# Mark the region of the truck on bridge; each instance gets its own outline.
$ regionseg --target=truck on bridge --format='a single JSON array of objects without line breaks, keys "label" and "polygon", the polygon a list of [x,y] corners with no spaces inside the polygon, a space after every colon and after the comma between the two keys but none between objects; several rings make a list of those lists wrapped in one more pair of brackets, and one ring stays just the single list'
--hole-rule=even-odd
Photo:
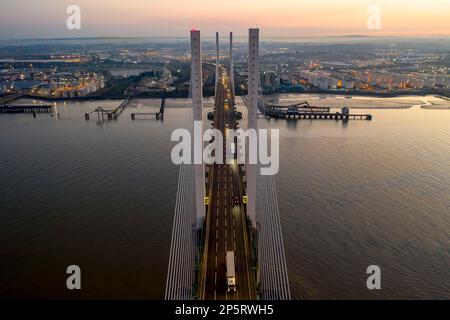
[{"label": "truck on bridge", "polygon": [[236,292],[236,286],[235,265],[235,255],[234,251],[227,251],[226,260],[226,269],[227,285],[227,289],[229,293],[234,292]]}]

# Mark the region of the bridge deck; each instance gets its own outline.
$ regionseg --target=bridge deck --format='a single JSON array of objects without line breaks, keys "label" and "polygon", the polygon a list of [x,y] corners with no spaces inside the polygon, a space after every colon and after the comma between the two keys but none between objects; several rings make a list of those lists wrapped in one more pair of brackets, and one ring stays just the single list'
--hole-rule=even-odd
[{"label": "bridge deck", "polygon": [[[250,263],[251,253],[247,225],[247,219],[243,205],[235,205],[233,200],[234,196],[242,200],[243,190],[241,166],[226,164],[215,164],[209,168],[212,175],[210,207],[207,214],[206,254],[203,268],[205,268],[201,298],[208,300],[218,300],[255,299],[256,295],[254,275]],[[228,95],[229,83],[228,77],[223,72],[219,82],[215,104],[214,127],[222,132],[225,138],[226,126],[233,130],[236,126],[233,98]],[[226,251],[235,251],[236,289],[235,293],[227,291],[226,264]],[[222,154],[226,154],[225,146]]]}]

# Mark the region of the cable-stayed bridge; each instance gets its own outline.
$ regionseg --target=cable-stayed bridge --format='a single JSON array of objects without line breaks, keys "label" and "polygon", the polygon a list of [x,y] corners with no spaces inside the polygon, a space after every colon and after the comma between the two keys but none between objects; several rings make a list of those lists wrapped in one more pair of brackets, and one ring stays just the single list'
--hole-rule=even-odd
[{"label": "cable-stayed bridge", "polygon": [[[187,300],[191,299],[212,300],[247,300],[251,299],[280,300],[290,299],[288,275],[274,177],[258,175],[258,166],[253,164],[239,164],[235,161],[231,163],[197,164],[181,164],[180,170],[173,225],[165,298],[169,300]],[[216,33],[216,79],[213,124],[205,117],[206,112],[203,105],[202,52],[199,30],[191,30],[191,79],[190,94],[193,110],[193,121],[201,122],[202,131],[211,128],[218,130],[225,136],[235,129],[257,129],[258,112],[264,114],[265,106],[260,94],[259,51],[259,29],[249,29],[248,96],[242,99],[247,106],[241,121],[237,116],[236,98],[234,90],[233,47],[232,32],[230,36],[229,61],[225,66],[219,62],[219,37]]]}]

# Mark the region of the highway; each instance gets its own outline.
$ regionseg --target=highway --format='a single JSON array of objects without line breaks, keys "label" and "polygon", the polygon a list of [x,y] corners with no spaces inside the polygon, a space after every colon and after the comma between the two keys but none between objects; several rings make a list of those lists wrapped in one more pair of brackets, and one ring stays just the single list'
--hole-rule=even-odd
[{"label": "highway", "polygon": [[[207,300],[238,300],[256,299],[255,280],[251,269],[250,254],[250,245],[244,208],[242,203],[243,189],[241,170],[237,164],[214,164],[209,168],[212,173],[211,186],[209,191],[210,197],[210,204],[208,209],[206,222],[207,224],[205,240],[207,244],[205,248],[204,275],[201,298]],[[236,122],[233,103],[234,99],[231,92],[231,87],[225,69],[221,68],[218,88],[215,101],[214,127],[222,132],[224,137],[224,150],[222,154],[226,155],[225,136],[227,131],[227,127],[231,130],[236,128]],[[229,293],[227,289],[226,268],[226,251],[235,251],[236,283],[236,292]],[[236,196],[241,199],[240,204],[233,204]]]},{"label": "highway", "polygon": [[[290,292],[274,176],[259,176],[261,190],[256,203],[256,173],[252,166],[245,176],[244,165],[236,164],[236,160],[223,164],[218,158],[214,164],[199,164],[195,166],[182,165],[180,169],[165,298],[169,300],[183,300],[191,298],[197,300],[286,300],[290,299]],[[236,113],[234,91],[230,82],[229,69],[233,70],[232,38],[230,33],[230,60],[221,66],[221,60],[217,32],[216,36],[216,68],[214,112],[205,112],[203,98],[203,87],[202,54],[199,30],[193,29],[191,33],[191,82],[190,87],[194,121],[202,121],[202,129],[214,128],[213,137],[217,135],[217,130],[221,132],[224,144],[230,140],[227,134],[233,134],[235,129],[241,127],[235,120],[243,118],[241,113]],[[259,41],[259,29],[249,29],[248,90],[250,99],[242,98],[247,105],[247,118],[243,120],[244,127],[257,128],[257,110],[265,115],[265,107],[262,98],[258,96],[258,79],[260,74],[258,61]],[[223,146],[224,150],[213,150],[221,145],[219,140],[219,145],[207,146],[202,155],[212,152],[221,153],[227,157],[227,145]],[[238,145],[231,151],[243,151]],[[227,267],[230,274],[227,280]]]}]

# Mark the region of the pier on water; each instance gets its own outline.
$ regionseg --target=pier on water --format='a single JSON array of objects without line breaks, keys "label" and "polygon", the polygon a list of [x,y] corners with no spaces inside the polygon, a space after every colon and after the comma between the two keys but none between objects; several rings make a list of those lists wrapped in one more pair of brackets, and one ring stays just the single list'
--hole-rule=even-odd
[{"label": "pier on water", "polygon": [[322,107],[310,106],[306,101],[301,103],[293,105],[284,106],[274,105],[266,105],[264,109],[264,115],[268,117],[284,119],[309,119],[340,120],[344,121],[353,120],[372,120],[372,114],[350,114],[350,111],[348,107],[343,107],[340,112],[331,112],[329,107]]},{"label": "pier on water", "polygon": [[266,113],[266,117],[278,118],[283,119],[309,119],[314,120],[312,119],[335,120],[341,120],[345,121],[350,120],[372,120],[372,115],[368,114],[351,114],[344,112],[336,112],[334,113],[330,112],[326,113],[320,112],[278,112],[274,113]]},{"label": "pier on water", "polygon": [[[117,120],[118,118],[129,104],[132,98],[130,95],[128,98],[120,104],[117,108],[111,109],[106,109],[102,107],[98,107],[94,110],[85,114],[85,119],[90,121],[90,115],[97,112],[98,120],[105,120],[105,118],[108,120]],[[164,118],[164,113],[166,101],[165,96],[162,100],[160,110],[159,112],[145,112],[131,113],[131,120],[135,120],[137,116],[146,115],[154,115],[159,120]]]},{"label": "pier on water", "polygon": [[90,120],[90,114],[95,113],[97,113],[99,121],[100,119],[105,121],[105,115],[108,121],[109,120],[117,120],[120,115],[128,105],[132,98],[133,97],[129,96],[116,108],[112,109],[106,109],[102,107],[98,107],[94,110],[85,114],[85,118],[86,120]]},{"label": "pier on water", "polygon": [[306,101],[295,104],[293,104],[284,106],[272,104],[264,104],[265,113],[267,114],[268,112],[272,113],[285,112],[310,113],[320,112],[325,113],[331,112],[330,111],[330,107],[322,107],[312,106]]},{"label": "pier on water", "polygon": [[0,113],[34,113],[32,114],[41,113],[51,113],[55,110],[53,105],[41,105],[25,104],[23,105],[0,105]]},{"label": "pier on water", "polygon": [[166,98],[164,97],[163,97],[161,102],[160,111],[158,112],[139,112],[131,113],[131,118],[132,120],[136,120],[137,117],[142,116],[155,116],[157,120],[163,120],[164,118],[164,114],[166,102]]}]

